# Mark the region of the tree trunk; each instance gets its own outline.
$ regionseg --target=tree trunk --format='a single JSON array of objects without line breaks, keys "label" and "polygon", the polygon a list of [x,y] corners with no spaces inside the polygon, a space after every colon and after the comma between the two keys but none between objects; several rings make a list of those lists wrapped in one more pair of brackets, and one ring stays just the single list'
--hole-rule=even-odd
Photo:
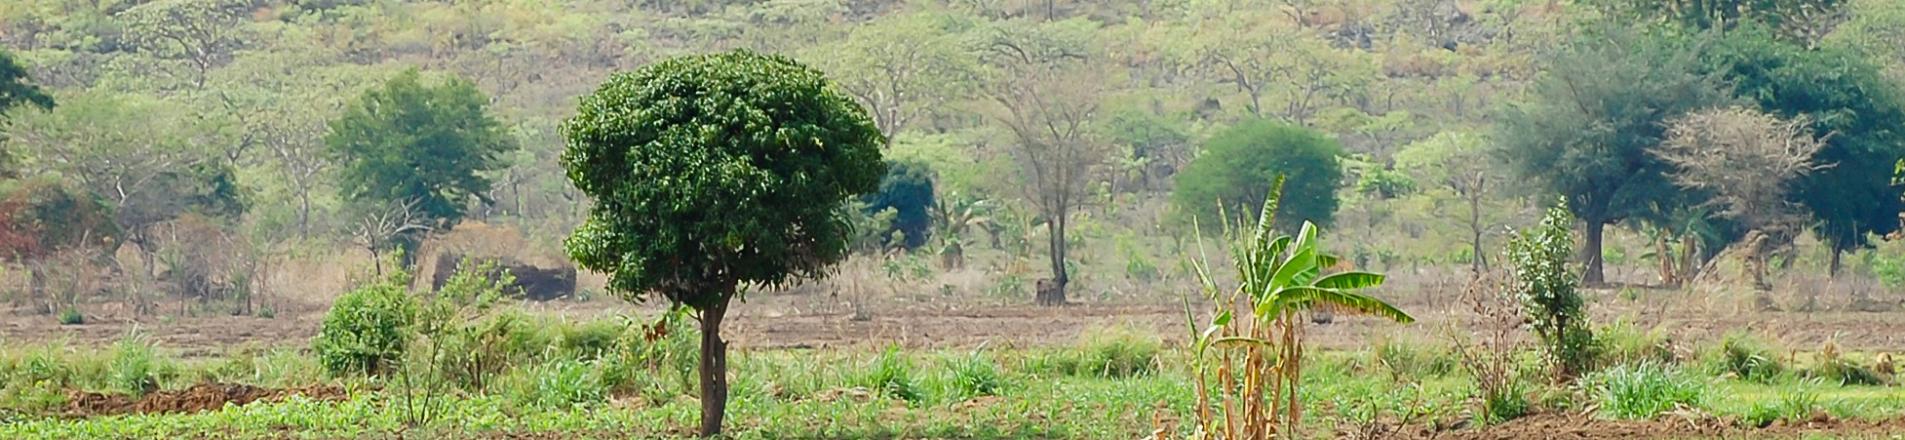
[{"label": "tree trunk", "polygon": [[38,264],[33,264],[29,269],[28,289],[30,301],[34,303],[35,310],[44,313],[52,313],[51,301],[46,295],[45,279],[44,268]]},{"label": "tree trunk", "polygon": [[727,357],[725,342],[720,338],[720,325],[724,315],[727,302],[724,298],[712,307],[701,311],[701,355],[699,365],[699,371],[701,402],[701,436],[705,438],[717,436],[721,433],[728,392],[728,382],[726,377]]},{"label": "tree trunk", "polygon": [[1604,284],[1602,249],[1605,222],[1598,220],[1588,220],[1586,224],[1586,237],[1582,252],[1582,256],[1585,266],[1582,283],[1587,286],[1599,286]]},{"label": "tree trunk", "polygon": [[1830,245],[1829,268],[1829,277],[1836,278],[1840,271],[1842,262],[1841,260],[1844,249],[1835,243]]},{"label": "tree trunk", "polygon": [[1050,262],[1053,275],[1049,284],[1041,283],[1037,288],[1035,302],[1042,306],[1054,306],[1066,304],[1066,295],[1065,290],[1069,280],[1065,265],[1067,251],[1065,215],[1061,213],[1053,216],[1048,221]]},{"label": "tree trunk", "polygon": [[309,237],[309,227],[311,206],[309,195],[309,190],[301,188],[298,192],[299,202],[298,220],[299,224],[299,236],[301,239]]},{"label": "tree trunk", "polygon": [[1478,273],[1488,270],[1488,265],[1482,241],[1484,232],[1480,219],[1480,196],[1475,196],[1468,197],[1470,212],[1470,227],[1472,235],[1473,269]]}]

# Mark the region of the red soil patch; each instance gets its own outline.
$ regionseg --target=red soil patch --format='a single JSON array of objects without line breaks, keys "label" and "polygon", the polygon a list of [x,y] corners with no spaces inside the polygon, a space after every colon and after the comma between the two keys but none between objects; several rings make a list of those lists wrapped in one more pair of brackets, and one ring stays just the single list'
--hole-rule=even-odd
[{"label": "red soil patch", "polygon": [[161,413],[191,413],[221,409],[228,404],[241,405],[257,401],[280,401],[292,395],[301,395],[314,400],[338,401],[348,397],[343,389],[335,386],[314,386],[299,388],[275,389],[236,384],[199,384],[183,390],[167,390],[154,392],[137,399],[122,395],[74,391],[69,394],[66,414],[75,417],[83,417],[138,413],[142,414]]}]

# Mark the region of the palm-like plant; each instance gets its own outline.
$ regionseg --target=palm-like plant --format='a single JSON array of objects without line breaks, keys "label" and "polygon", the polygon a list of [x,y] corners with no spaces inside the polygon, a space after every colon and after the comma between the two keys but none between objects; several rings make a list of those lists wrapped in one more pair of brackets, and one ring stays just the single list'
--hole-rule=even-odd
[{"label": "palm-like plant", "polygon": [[[1325,274],[1339,259],[1320,250],[1317,226],[1306,222],[1294,237],[1272,229],[1283,180],[1277,178],[1255,224],[1244,238],[1232,233],[1245,228],[1226,228],[1226,237],[1236,244],[1234,258],[1239,281],[1234,289],[1222,289],[1211,275],[1209,259],[1199,242],[1200,261],[1193,261],[1207,299],[1212,302],[1214,320],[1199,332],[1186,297],[1185,310],[1192,327],[1197,370],[1199,429],[1203,436],[1228,439],[1258,439],[1293,435],[1302,415],[1297,391],[1302,371],[1302,312],[1319,307],[1369,314],[1409,324],[1414,318],[1377,298],[1357,292],[1381,285],[1385,277],[1377,273],[1354,271]],[[1222,417],[1214,415],[1207,380],[1214,373],[1219,383],[1216,389]],[[1241,306],[1248,319],[1235,319],[1235,313]]]}]

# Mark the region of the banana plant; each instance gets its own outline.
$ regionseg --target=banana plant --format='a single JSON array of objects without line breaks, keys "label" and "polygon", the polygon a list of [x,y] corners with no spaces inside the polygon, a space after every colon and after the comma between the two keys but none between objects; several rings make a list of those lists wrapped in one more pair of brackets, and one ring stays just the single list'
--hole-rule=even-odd
[{"label": "banana plant", "polygon": [[[1413,323],[1413,317],[1380,299],[1359,292],[1382,285],[1385,276],[1373,272],[1347,271],[1326,274],[1339,260],[1321,250],[1318,227],[1306,221],[1294,237],[1272,229],[1283,182],[1280,176],[1274,183],[1253,228],[1226,228],[1225,235],[1234,245],[1234,262],[1239,280],[1234,288],[1222,289],[1212,275],[1210,261],[1199,239],[1200,261],[1192,262],[1206,299],[1212,303],[1214,320],[1198,332],[1187,296],[1184,307],[1193,331],[1193,349],[1196,359],[1200,429],[1206,436],[1217,435],[1227,439],[1252,438],[1293,437],[1302,415],[1297,389],[1301,376],[1302,346],[1300,313],[1321,307],[1382,317],[1402,323]],[[1213,414],[1206,380],[1214,363],[1222,417]],[[1249,236],[1239,237],[1235,231],[1246,231]],[[1243,320],[1235,316],[1240,312],[1247,315]]]}]

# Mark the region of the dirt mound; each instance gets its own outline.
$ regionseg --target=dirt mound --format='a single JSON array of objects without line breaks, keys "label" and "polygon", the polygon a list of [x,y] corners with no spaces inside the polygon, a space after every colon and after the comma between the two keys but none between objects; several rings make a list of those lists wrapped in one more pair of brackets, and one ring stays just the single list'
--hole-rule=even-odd
[{"label": "dirt mound", "polygon": [[299,388],[275,389],[238,384],[199,384],[183,390],[165,390],[151,393],[137,399],[124,395],[95,393],[76,391],[70,392],[66,412],[68,416],[78,417],[140,413],[191,413],[221,409],[227,404],[241,405],[257,401],[278,401],[292,395],[301,395],[311,399],[334,401],[347,398],[343,389],[335,386],[315,386]]}]

